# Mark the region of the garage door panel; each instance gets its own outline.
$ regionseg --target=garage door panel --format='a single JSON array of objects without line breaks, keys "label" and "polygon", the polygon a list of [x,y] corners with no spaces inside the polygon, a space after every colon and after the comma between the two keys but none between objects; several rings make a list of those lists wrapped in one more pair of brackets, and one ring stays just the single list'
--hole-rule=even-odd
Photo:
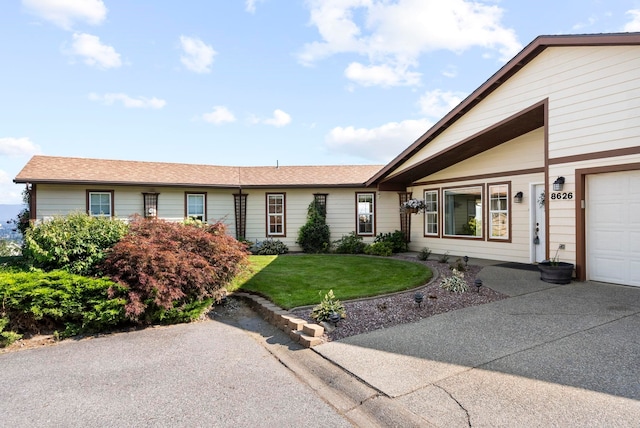
[{"label": "garage door panel", "polygon": [[610,230],[597,230],[593,232],[590,244],[592,247],[591,249],[599,253],[604,252],[619,252],[621,248],[620,243],[627,240],[625,234],[621,232],[608,229]]},{"label": "garage door panel", "polygon": [[640,171],[627,171],[621,172],[591,175],[587,177],[586,211],[587,223],[587,275],[589,279],[601,281],[640,286]]},{"label": "garage door panel", "polygon": [[596,223],[601,226],[608,226],[610,227],[616,225],[622,227],[626,218],[626,207],[620,203],[605,203],[604,201],[600,200],[595,206],[590,218]]}]

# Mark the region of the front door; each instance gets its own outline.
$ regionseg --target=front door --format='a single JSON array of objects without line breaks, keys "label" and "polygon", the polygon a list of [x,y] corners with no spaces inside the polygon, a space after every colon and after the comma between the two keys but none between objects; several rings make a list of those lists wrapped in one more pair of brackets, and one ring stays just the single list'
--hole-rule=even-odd
[{"label": "front door", "polygon": [[543,262],[546,258],[546,237],[545,206],[546,202],[545,193],[545,188],[544,184],[534,184],[532,194],[536,197],[531,200],[532,242],[532,252],[533,258],[536,263]]}]

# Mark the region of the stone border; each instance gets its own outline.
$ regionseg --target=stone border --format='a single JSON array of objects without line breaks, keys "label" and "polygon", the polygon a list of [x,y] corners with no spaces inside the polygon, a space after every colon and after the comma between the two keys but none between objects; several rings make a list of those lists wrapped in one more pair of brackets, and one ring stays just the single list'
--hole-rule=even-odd
[{"label": "stone border", "polygon": [[229,295],[241,298],[247,302],[251,308],[259,314],[267,321],[281,330],[288,334],[293,341],[300,344],[305,347],[310,348],[325,342],[322,338],[324,331],[324,327],[307,321],[295,316],[288,311],[283,309],[264,298],[260,296],[244,292],[234,292]]}]

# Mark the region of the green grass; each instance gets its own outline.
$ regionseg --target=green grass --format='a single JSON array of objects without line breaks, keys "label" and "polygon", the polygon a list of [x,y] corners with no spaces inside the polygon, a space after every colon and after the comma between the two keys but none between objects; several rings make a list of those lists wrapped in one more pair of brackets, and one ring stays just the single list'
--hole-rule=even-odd
[{"label": "green grass", "polygon": [[428,267],[420,264],[394,259],[347,255],[286,255],[284,256],[250,256],[251,265],[248,271],[237,277],[228,289],[232,291],[238,289],[260,293],[278,305],[286,309],[319,303],[327,292],[332,289],[337,299],[346,300],[377,295],[410,289],[425,283],[431,278],[432,273]]}]

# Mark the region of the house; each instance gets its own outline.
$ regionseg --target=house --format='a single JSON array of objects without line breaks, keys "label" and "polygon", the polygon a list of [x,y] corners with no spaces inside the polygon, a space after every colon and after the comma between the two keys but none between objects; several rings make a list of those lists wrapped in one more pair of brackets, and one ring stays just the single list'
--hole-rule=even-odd
[{"label": "house", "polygon": [[[375,190],[363,184],[380,169],[382,165],[239,167],[40,156],[34,156],[14,180],[18,183],[28,183],[31,189],[31,217],[35,221],[73,212],[84,212],[98,216],[108,216],[126,219],[134,215],[177,221],[192,218],[208,222],[220,220],[227,224],[229,232],[237,238],[255,241],[270,238],[279,239],[293,250],[299,250],[296,241],[299,229],[307,220],[307,210],[310,203],[315,200],[325,205],[334,240],[355,230],[371,241],[376,233],[376,213],[385,211],[378,208]],[[396,211],[396,205],[388,203],[389,209]],[[393,224],[383,224],[384,229],[393,228]]]},{"label": "house", "polygon": [[[195,216],[211,219],[226,218],[234,233],[252,240],[275,236],[294,247],[298,228],[305,222],[306,208],[313,198],[325,199],[333,240],[354,230],[370,239],[378,233],[402,229],[414,251],[428,246],[433,252],[527,263],[533,263],[556,257],[575,264],[577,278],[640,286],[640,223],[634,213],[640,206],[640,33],[539,36],[462,102],[386,166],[243,168],[41,157],[35,156],[13,181],[32,185],[34,220],[79,209],[95,214],[125,216],[136,212],[173,219]],[[415,215],[399,211],[399,205],[412,197],[426,201],[426,210]]]}]

